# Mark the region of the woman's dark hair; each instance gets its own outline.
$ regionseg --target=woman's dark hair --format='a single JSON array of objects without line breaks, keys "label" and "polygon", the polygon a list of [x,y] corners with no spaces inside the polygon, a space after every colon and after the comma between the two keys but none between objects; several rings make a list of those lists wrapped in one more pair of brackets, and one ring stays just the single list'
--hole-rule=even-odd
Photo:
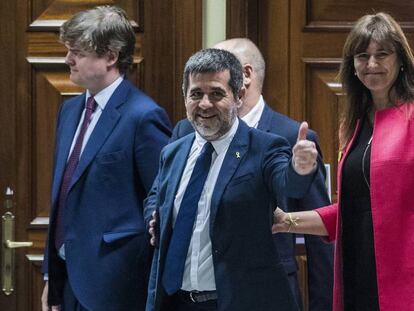
[{"label": "woman's dark hair", "polygon": [[391,50],[395,52],[401,65],[401,69],[393,86],[396,96],[399,101],[408,102],[414,100],[414,60],[413,55],[406,38],[399,24],[389,15],[385,13],[378,13],[371,15],[365,15],[358,20],[352,29],[346,40],[343,50],[343,58],[338,77],[347,96],[345,109],[342,117],[340,131],[340,144],[342,148],[351,137],[356,125],[357,120],[361,118],[368,111],[372,104],[371,92],[363,84],[355,74],[354,61],[354,56],[365,51],[372,40],[385,49]]}]

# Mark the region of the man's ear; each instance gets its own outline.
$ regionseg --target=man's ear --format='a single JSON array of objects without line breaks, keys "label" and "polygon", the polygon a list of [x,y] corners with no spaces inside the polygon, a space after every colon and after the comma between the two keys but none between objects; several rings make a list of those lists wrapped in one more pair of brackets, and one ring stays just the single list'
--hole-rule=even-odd
[{"label": "man's ear", "polygon": [[251,64],[247,63],[243,66],[243,83],[247,89],[250,85],[252,80],[253,68]]},{"label": "man's ear", "polygon": [[118,52],[110,51],[108,52],[107,52],[106,56],[108,63],[108,67],[111,66],[115,65],[117,62],[119,57],[119,53]]},{"label": "man's ear", "polygon": [[243,103],[243,99],[245,95],[246,90],[244,86],[240,89],[240,90],[237,97],[237,108],[240,108]]}]

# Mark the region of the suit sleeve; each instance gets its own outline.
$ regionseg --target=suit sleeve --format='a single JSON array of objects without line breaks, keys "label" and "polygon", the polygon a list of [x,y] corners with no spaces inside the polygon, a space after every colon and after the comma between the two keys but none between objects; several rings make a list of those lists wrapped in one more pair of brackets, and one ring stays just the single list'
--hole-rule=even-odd
[{"label": "suit sleeve", "polygon": [[[144,202],[144,215],[145,223],[148,229],[148,226],[149,222],[152,218],[152,214],[154,210],[156,210],[157,205],[157,201],[158,185],[159,181],[158,178],[158,174],[155,178],[150,191],[149,192]],[[169,143],[173,142],[181,137],[182,137],[180,129],[181,129],[182,121],[179,121],[173,129],[172,134],[169,140]]]},{"label": "suit sleeve", "polygon": [[333,205],[326,206],[315,210],[320,216],[328,232],[328,236],[327,240],[330,242],[336,240],[336,232],[338,212],[338,204],[331,204]]},{"label": "suit sleeve", "polygon": [[180,130],[182,122],[180,120],[173,129],[171,137],[169,141],[170,143],[180,138],[183,135],[180,135]]},{"label": "suit sleeve", "polygon": [[171,132],[170,122],[164,110],[158,107],[154,110],[152,110],[145,113],[138,125],[135,136],[135,160],[138,170],[141,182],[145,190],[146,195],[150,190],[158,170],[159,158],[161,150],[168,142]]}]

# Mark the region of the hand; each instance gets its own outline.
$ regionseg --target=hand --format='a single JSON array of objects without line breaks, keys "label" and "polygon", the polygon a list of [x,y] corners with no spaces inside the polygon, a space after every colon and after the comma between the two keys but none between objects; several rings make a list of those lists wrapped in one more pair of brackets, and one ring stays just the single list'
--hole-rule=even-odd
[{"label": "hand", "polygon": [[307,136],[308,126],[307,122],[302,122],[299,129],[297,142],[293,148],[293,165],[294,169],[298,174],[303,175],[307,175],[313,171],[317,164],[317,158],[318,152],[316,148],[315,143],[306,139]]},{"label": "hand", "polygon": [[150,239],[150,243],[152,246],[156,246],[157,242],[156,237],[156,228],[157,224],[156,217],[157,215],[155,210],[152,214],[152,218],[149,223],[149,230],[148,230],[151,237]]},{"label": "hand", "polygon": [[286,220],[285,222],[286,217],[287,217],[285,212],[281,209],[278,206],[275,211],[273,213],[273,218],[272,233],[286,232]]},{"label": "hand", "polygon": [[61,311],[61,306],[53,306],[49,307],[48,304],[47,299],[48,301],[48,281],[46,281],[42,294],[41,299],[42,307],[42,311]]}]

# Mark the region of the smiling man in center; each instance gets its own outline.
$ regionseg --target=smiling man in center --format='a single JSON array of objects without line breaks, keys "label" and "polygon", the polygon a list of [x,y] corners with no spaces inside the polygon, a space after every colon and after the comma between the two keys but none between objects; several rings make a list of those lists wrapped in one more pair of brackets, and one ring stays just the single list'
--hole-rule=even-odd
[{"label": "smiling man in center", "polygon": [[294,146],[292,157],[288,142],[281,137],[262,132],[248,126],[236,117],[244,90],[242,66],[236,57],[228,51],[215,49],[205,49],[193,55],[186,63],[183,80],[183,91],[188,118],[196,131],[170,144],[162,150],[156,198],[159,228],[157,238],[159,246],[154,255],[148,294],[147,311],[169,310],[188,311],[207,310],[270,311],[276,307],[280,310],[299,310],[289,288],[287,277],[274,244],[271,230],[273,206],[279,192],[297,199],[305,194],[315,175],[317,151],[313,142],[306,140],[307,124],[303,122],[298,134],[298,143]]}]

